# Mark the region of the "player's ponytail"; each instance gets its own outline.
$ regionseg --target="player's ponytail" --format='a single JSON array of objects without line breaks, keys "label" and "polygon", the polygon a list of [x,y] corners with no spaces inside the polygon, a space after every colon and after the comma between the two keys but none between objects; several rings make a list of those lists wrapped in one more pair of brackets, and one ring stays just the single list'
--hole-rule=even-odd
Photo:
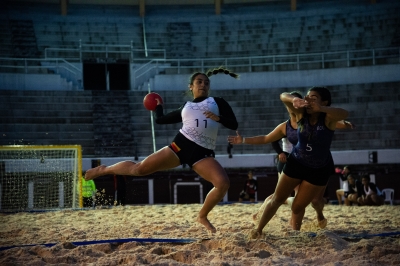
[{"label": "player's ponytail", "polygon": [[213,75],[220,74],[218,73],[223,73],[232,77],[236,79],[239,79],[239,75],[235,73],[234,73],[227,69],[223,67],[218,67],[220,68],[215,68],[207,71],[206,74],[209,77]]},{"label": "player's ponytail", "polygon": [[189,90],[188,90],[184,93],[188,96],[193,94],[190,88],[191,84],[192,86],[195,79],[198,75],[204,75],[208,77],[221,73],[223,73],[232,77],[236,79],[239,79],[239,75],[223,67],[218,67],[220,68],[209,69],[211,70],[206,71],[206,73],[198,72],[196,72],[191,75],[189,79]]}]

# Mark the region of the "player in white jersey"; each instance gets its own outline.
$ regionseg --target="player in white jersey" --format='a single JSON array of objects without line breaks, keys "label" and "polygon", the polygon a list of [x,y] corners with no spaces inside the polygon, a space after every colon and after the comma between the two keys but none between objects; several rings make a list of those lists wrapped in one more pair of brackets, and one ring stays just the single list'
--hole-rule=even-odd
[{"label": "player in white jersey", "polygon": [[214,159],[215,155],[213,150],[216,142],[219,124],[233,130],[237,130],[238,124],[236,118],[229,104],[223,99],[219,97],[209,97],[210,83],[209,76],[221,73],[237,78],[239,76],[222,67],[205,73],[197,72],[192,75],[189,82],[189,88],[195,100],[186,102],[178,109],[164,115],[162,106],[159,101],[155,111],[156,115],[156,123],[160,124],[183,123],[182,127],[170,145],[163,148],[148,156],[142,161],[137,163],[130,161],[123,161],[110,166],[101,166],[87,170],[85,177],[86,181],[100,176],[112,174],[119,175],[144,176],[156,172],[174,168],[180,165],[185,164],[189,165],[194,171],[206,180],[212,183],[214,187],[208,194],[201,209],[196,220],[203,225],[210,233],[215,233],[216,229],[209,221],[207,217],[209,212],[221,201],[228,190],[230,183],[229,179],[223,167]]}]

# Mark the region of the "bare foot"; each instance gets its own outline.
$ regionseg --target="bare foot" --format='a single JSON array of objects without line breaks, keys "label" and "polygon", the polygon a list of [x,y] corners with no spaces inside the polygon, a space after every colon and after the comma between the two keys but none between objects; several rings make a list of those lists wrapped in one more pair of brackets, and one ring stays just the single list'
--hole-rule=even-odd
[{"label": "bare foot", "polygon": [[94,179],[100,176],[104,175],[103,172],[106,167],[105,165],[101,165],[94,168],[87,170],[85,174],[85,179],[86,181]]},{"label": "bare foot", "polygon": [[257,229],[252,229],[249,235],[249,239],[260,239],[262,237],[262,233],[258,232]]},{"label": "bare foot", "polygon": [[211,233],[216,233],[217,230],[216,229],[209,221],[206,217],[204,218],[197,217],[197,222],[198,222],[206,227],[207,230]]},{"label": "bare foot", "polygon": [[327,225],[327,219],[324,218],[323,220],[319,221],[318,222],[318,227],[322,229],[324,229]]}]

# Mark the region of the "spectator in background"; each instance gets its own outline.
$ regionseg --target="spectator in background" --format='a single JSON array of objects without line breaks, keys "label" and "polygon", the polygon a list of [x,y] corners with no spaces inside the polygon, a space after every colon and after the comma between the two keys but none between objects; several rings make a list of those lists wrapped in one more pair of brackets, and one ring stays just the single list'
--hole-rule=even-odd
[{"label": "spectator in background", "polygon": [[[95,207],[95,200],[96,188],[95,184],[93,180],[90,180],[86,181],[84,177],[85,175],[85,173],[83,173],[83,175],[81,179],[81,182],[78,183],[78,193],[82,193],[83,205],[83,207]],[[80,186],[80,185],[82,185],[82,190]]]},{"label": "spectator in background", "polygon": [[362,177],[362,192],[361,190],[362,195],[359,199],[358,197],[358,203],[361,205],[375,206],[379,206],[384,204],[384,199],[379,194],[377,186],[372,182],[370,182],[370,176],[366,175]]},{"label": "spectator in background", "polygon": [[348,181],[347,179],[351,172],[349,166],[344,166],[343,170],[339,168],[336,168],[335,171],[336,173],[340,173],[340,179],[342,180],[343,184],[341,189],[336,190],[336,193],[339,205],[342,205],[342,197],[344,197],[345,193],[345,191],[348,191]]},{"label": "spectator in background", "polygon": [[347,177],[348,185],[348,190],[344,192],[345,201],[345,205],[348,206],[352,205],[354,203],[358,204],[358,200],[361,196],[362,198],[362,185],[360,181],[355,179],[353,176],[354,175],[349,174]]},{"label": "spectator in background", "polygon": [[257,189],[258,183],[257,185],[257,180],[253,178],[253,172],[250,170],[248,173],[248,179],[245,181],[243,190],[242,191],[239,196],[239,202],[241,202],[248,199],[251,201],[249,202],[255,202],[255,196]]}]

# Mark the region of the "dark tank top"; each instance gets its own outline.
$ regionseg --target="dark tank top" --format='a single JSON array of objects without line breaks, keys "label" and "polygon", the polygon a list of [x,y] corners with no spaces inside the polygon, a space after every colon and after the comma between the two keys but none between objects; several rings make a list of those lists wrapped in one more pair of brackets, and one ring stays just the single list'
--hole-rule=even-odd
[{"label": "dark tank top", "polygon": [[297,144],[293,148],[292,154],[296,159],[300,163],[308,167],[315,168],[319,168],[323,167],[328,164],[328,163],[331,158],[330,148],[334,133],[334,131],[326,127],[325,122],[325,116],[320,116],[316,124],[314,125],[310,125],[308,118],[302,118],[304,123],[303,128],[299,127],[297,131],[298,140]]}]

